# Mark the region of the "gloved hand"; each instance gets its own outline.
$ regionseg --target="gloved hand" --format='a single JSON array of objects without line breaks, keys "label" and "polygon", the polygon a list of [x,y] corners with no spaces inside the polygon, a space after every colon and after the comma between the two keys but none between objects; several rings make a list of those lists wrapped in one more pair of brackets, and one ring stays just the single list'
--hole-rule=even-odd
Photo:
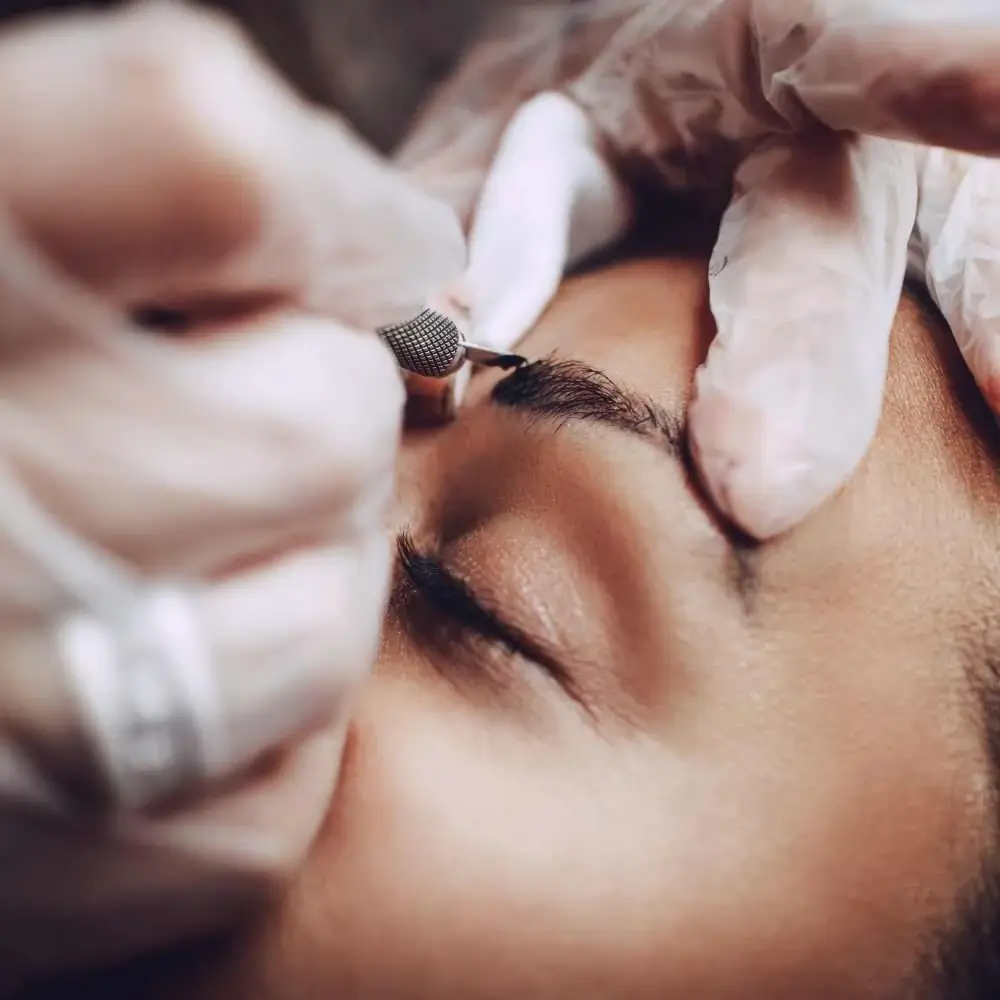
[{"label": "gloved hand", "polygon": [[[408,317],[424,305],[424,292],[461,272],[466,247],[455,216],[369,153],[339,121],[304,105],[269,73],[234,28],[214,17],[167,3],[147,3],[117,14],[49,18],[0,34],[0,768],[0,991],[22,977],[119,957],[215,928],[278,891],[301,860],[327,810],[339,767],[350,697],[374,659],[390,565],[384,518],[391,493],[404,392],[394,361],[375,336],[358,330]],[[140,328],[137,315],[179,323],[174,336]]]},{"label": "gloved hand", "polygon": [[724,514],[757,538],[772,537],[798,522],[850,477],[872,440],[880,413],[891,324],[906,266],[906,248],[920,204],[919,243],[932,245],[927,277],[985,393],[996,409],[1000,351],[981,267],[985,246],[968,236],[988,232],[969,206],[986,198],[987,167],[940,153],[922,154],[902,140],[978,153],[1000,154],[1000,25],[993,0],[813,0],[594,0],[535,9],[506,34],[475,49],[427,108],[397,162],[456,208],[471,228],[469,270],[460,282],[441,290],[440,301],[471,325],[471,339],[499,350],[508,350],[544,310],[567,265],[620,236],[634,216],[625,178],[635,171],[657,174],[671,188],[728,199],[710,271],[710,300],[719,333],[698,378],[689,414],[692,449],[708,490]]}]

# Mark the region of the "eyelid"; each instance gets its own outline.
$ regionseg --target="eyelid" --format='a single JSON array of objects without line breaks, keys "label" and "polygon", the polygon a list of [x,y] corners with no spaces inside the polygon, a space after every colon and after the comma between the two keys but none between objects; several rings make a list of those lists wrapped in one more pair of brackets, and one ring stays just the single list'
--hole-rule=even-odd
[{"label": "eyelid", "polygon": [[745,615],[752,615],[760,585],[759,544],[720,514],[706,489],[690,449],[690,437],[685,421],[679,413],[662,407],[646,395],[620,384],[603,371],[580,361],[550,355],[523,366],[493,385],[490,398],[495,404],[524,414],[551,420],[556,429],[575,421],[603,423],[659,444],[662,450],[680,463],[694,498],[726,546],[726,575],[730,591],[736,596]]},{"label": "eyelid", "polygon": [[397,536],[397,554],[398,562],[407,582],[437,613],[467,636],[471,635],[535,664],[556,681],[569,696],[586,707],[571,673],[537,641],[517,626],[505,620],[502,614],[482,600],[463,579],[453,572],[434,554],[421,551],[410,534],[404,531]]}]

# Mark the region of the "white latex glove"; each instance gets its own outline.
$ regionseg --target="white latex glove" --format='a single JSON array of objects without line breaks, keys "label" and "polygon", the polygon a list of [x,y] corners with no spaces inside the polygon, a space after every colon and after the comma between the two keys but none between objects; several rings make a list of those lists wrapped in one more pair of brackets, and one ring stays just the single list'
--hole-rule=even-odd
[{"label": "white latex glove", "polygon": [[1000,417],[1000,161],[937,149],[918,149],[915,154],[919,191],[917,221],[910,243],[910,272],[922,277],[950,327],[966,361],[993,412]]},{"label": "white latex glove", "polygon": [[906,247],[920,203],[920,240],[933,243],[927,279],[957,333],[980,384],[996,408],[1000,362],[979,266],[985,248],[966,234],[984,232],[966,207],[983,198],[984,168],[939,153],[915,163],[914,143],[1000,154],[1000,20],[993,0],[592,0],[532,11],[504,36],[478,47],[432,101],[398,155],[398,163],[455,206],[471,230],[469,270],[460,282],[442,290],[439,299],[471,326],[470,339],[499,350],[509,350],[542,313],[568,265],[622,235],[634,216],[624,178],[634,169],[655,173],[668,187],[730,197],[710,269],[710,300],[719,333],[696,383],[690,414],[691,446],[708,489],[723,513],[757,538],[773,537],[802,519],[849,478],[872,441],[881,408],[890,328],[906,267]]},{"label": "white latex glove", "polygon": [[[0,34],[0,704],[0,983],[122,956],[211,930],[269,898],[296,869],[324,818],[338,772],[350,698],[374,659],[390,565],[384,520],[392,487],[404,392],[394,361],[368,327],[408,317],[424,305],[424,292],[462,272],[464,239],[453,214],[369,153],[340,122],[302,104],[268,72],[233,27],[192,9],[152,2],[111,16],[53,17]],[[175,773],[163,741],[176,721],[154,659],[128,683],[69,618],[82,605],[126,628],[143,615],[157,617],[191,675],[170,674],[198,701],[187,751],[202,750],[190,772]],[[157,799],[159,790],[131,782],[117,740],[126,721],[147,726],[140,757],[175,797],[152,812],[137,808]],[[171,337],[140,330],[132,315],[154,306],[186,314],[184,335]],[[159,599],[148,585],[173,580],[187,584]]]}]

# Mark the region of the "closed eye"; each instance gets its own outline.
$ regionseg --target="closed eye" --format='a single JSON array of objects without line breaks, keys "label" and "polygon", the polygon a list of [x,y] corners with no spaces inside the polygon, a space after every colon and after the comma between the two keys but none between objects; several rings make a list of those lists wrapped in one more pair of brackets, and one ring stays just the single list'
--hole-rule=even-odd
[{"label": "closed eye", "polygon": [[[397,562],[402,573],[401,584],[407,586],[434,611],[442,628],[437,628],[435,638],[443,639],[449,626],[465,636],[474,636],[537,665],[549,675],[575,700],[583,704],[580,694],[571,674],[545,646],[543,642],[530,635],[523,627],[508,620],[500,610],[474,592],[469,583],[451,570],[438,555],[419,550],[410,532],[403,531],[397,537]],[[393,599],[410,626],[418,625],[412,607],[398,587]]]}]

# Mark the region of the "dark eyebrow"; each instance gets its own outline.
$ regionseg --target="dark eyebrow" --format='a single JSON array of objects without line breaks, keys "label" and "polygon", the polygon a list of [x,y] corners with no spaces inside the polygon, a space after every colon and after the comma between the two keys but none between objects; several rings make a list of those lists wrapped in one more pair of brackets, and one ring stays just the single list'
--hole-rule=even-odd
[{"label": "dark eyebrow", "polygon": [[523,365],[495,385],[491,394],[491,402],[502,407],[553,421],[559,426],[574,421],[597,423],[651,440],[663,452],[680,463],[703,508],[727,541],[730,555],[727,571],[728,581],[748,614],[752,610],[760,579],[757,556],[759,543],[722,518],[707,496],[698,474],[688,446],[684,416],[667,409],[645,394],[619,384],[604,372],[576,360],[548,357]]},{"label": "dark eyebrow", "polygon": [[645,395],[620,385],[603,372],[575,360],[545,358],[522,366],[494,386],[491,396],[492,401],[499,406],[553,420],[559,424],[575,421],[598,423],[653,440],[673,457],[683,461],[685,450],[685,430],[683,418],[669,411]]}]

